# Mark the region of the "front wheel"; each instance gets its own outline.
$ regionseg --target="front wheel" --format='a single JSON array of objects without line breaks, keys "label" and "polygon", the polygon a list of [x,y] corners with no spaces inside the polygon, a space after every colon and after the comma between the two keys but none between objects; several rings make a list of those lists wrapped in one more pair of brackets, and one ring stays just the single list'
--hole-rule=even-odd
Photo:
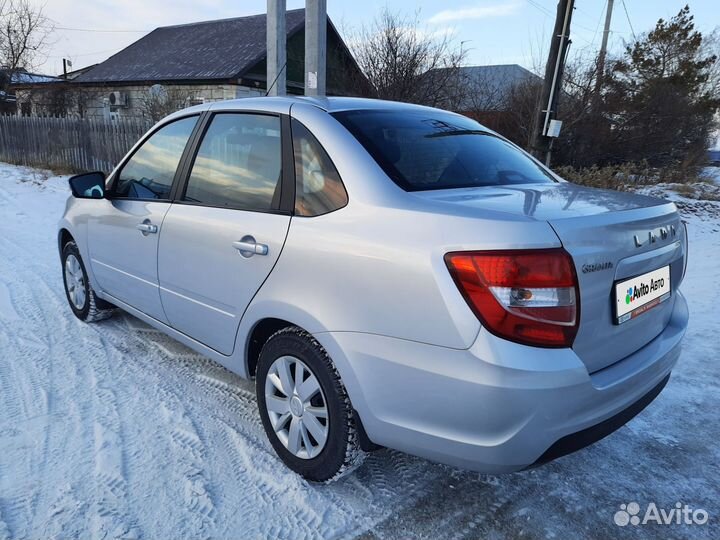
[{"label": "front wheel", "polygon": [[105,319],[112,315],[113,311],[112,305],[97,297],[89,282],[86,270],[75,242],[71,241],[63,247],[62,256],[63,279],[66,295],[69,305],[76,317],[86,322],[93,322]]},{"label": "front wheel", "polygon": [[298,328],[286,328],[275,333],[264,345],[258,362],[256,374],[256,389],[262,422],[268,437],[277,454],[289,468],[311,481],[324,482],[334,480],[355,469],[362,461],[364,454],[361,450],[353,410],[343,384],[330,358],[320,344],[309,334]]}]

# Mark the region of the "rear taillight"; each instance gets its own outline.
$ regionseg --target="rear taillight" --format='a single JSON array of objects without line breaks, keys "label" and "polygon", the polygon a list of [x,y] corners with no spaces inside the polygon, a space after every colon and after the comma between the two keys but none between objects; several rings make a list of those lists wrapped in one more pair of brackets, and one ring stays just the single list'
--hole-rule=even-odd
[{"label": "rear taillight", "polygon": [[579,294],[576,274],[571,257],[565,250],[560,248],[543,250],[456,252],[445,254],[445,261],[456,283],[469,305],[484,327],[494,334],[509,340],[529,345],[547,347],[571,347],[577,331],[579,322]]}]

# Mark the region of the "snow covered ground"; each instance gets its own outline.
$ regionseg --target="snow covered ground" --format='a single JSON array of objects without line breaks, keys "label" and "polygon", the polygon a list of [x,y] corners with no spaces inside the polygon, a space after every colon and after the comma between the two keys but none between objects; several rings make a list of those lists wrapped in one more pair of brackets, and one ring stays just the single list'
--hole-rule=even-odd
[{"label": "snow covered ground", "polygon": [[[690,201],[676,196],[690,224],[690,264],[684,288],[691,307],[691,322],[681,359],[665,391],[646,411],[610,437],[585,450],[535,470],[499,477],[456,470],[387,450],[373,453],[356,473],[332,486],[309,484],[288,471],[275,456],[261,428],[252,386],[211,361],[194,353],[126,314],[89,326],[75,319],[66,305],[57,254],[55,226],[67,195],[66,180],[40,171],[0,164],[0,538],[332,538],[492,538],[545,537],[567,538],[720,537],[720,323],[716,280],[720,263],[720,203]],[[622,505],[632,502],[672,510],[678,502],[709,513],[706,525],[615,525],[612,518]]]}]

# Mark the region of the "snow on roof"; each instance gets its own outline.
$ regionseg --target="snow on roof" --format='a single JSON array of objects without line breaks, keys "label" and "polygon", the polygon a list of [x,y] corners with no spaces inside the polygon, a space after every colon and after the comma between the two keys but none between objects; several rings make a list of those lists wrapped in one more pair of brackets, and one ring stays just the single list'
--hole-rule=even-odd
[{"label": "snow on roof", "polygon": [[47,83],[62,80],[56,77],[45,75],[31,73],[23,71],[18,71],[12,74],[11,81],[12,84],[26,84]]}]

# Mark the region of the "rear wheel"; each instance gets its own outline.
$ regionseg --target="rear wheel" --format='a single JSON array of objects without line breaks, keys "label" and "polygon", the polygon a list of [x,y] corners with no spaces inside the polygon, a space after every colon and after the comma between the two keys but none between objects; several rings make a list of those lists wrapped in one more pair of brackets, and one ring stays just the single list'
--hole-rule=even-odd
[{"label": "rear wheel", "polygon": [[267,435],[277,454],[289,468],[311,481],[331,481],[355,469],[362,461],[364,454],[361,450],[352,407],[343,384],[329,356],[312,336],[297,327],[282,329],[269,338],[261,352],[256,371],[256,388],[261,418]]},{"label": "rear wheel", "polygon": [[67,299],[71,309],[77,318],[87,322],[93,322],[105,319],[112,315],[114,306],[97,297],[89,282],[85,268],[77,246],[73,240],[64,245],[62,253],[63,280]]}]

